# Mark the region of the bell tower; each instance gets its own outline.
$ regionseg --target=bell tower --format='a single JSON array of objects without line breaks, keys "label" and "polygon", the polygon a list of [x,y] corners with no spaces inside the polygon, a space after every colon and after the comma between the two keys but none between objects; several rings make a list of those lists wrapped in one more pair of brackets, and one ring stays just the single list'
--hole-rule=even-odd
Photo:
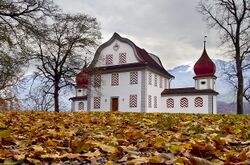
[{"label": "bell tower", "polygon": [[215,64],[213,62],[208,55],[206,49],[206,40],[205,40],[207,36],[205,36],[204,39],[204,45],[203,52],[201,56],[195,64],[194,67],[195,76],[193,77],[195,81],[195,89],[200,90],[210,89],[215,90],[215,81],[217,77],[215,76],[216,68]]}]

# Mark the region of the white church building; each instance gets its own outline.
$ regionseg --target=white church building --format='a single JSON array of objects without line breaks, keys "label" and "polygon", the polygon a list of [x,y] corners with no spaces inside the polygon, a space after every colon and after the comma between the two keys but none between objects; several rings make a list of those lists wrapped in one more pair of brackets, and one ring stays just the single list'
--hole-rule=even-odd
[{"label": "white church building", "polygon": [[215,84],[216,78],[215,74],[216,68],[214,64],[207,54],[204,42],[204,49],[200,58],[194,66],[195,77],[193,77],[194,81],[194,87],[180,88],[170,88],[170,83],[174,76],[168,73],[164,68],[160,60],[156,55],[149,53],[145,50],[140,48],[130,40],[122,37],[115,32],[114,35],[106,42],[99,47],[96,52],[93,60],[89,67],[82,70],[76,77],[76,96],[71,98],[73,112],[80,111],[86,111],[90,112],[95,111],[108,111],[131,112],[154,112],[177,113],[206,113],[217,114],[216,97],[218,94],[215,90]]}]

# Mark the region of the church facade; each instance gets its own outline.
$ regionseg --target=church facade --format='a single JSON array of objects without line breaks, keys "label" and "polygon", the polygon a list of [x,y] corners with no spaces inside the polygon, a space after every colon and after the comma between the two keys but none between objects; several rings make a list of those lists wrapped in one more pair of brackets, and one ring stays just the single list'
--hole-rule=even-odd
[{"label": "church facade", "polygon": [[195,76],[194,77],[194,87],[180,88],[170,88],[170,83],[174,76],[167,72],[164,68],[159,58],[155,55],[150,53],[134,44],[131,40],[122,37],[118,34],[114,33],[110,40],[100,46],[96,52],[93,60],[89,67],[82,70],[76,77],[76,96],[71,98],[72,104],[72,111],[86,111],[90,112],[97,111],[109,111],[132,112],[155,112],[178,113],[208,113],[213,114],[217,113],[216,104],[216,97],[218,93],[215,90],[215,82],[216,78],[215,73],[215,65],[207,54],[205,46],[201,57],[196,63],[194,67]]}]

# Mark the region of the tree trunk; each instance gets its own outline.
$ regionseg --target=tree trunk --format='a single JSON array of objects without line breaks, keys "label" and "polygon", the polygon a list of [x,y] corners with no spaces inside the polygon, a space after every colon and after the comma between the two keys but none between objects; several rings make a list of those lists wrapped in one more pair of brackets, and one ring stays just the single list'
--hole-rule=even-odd
[{"label": "tree trunk", "polygon": [[54,110],[55,112],[59,112],[59,89],[60,91],[59,85],[59,81],[55,81],[54,96],[54,102],[55,106],[54,104]]},{"label": "tree trunk", "polygon": [[238,81],[237,86],[237,114],[243,114],[243,97],[244,81],[242,67],[242,59],[240,57],[240,48],[239,44],[237,44],[236,49],[236,61],[237,77]]},{"label": "tree trunk", "polygon": [[243,76],[241,68],[240,71],[238,69],[238,82],[237,86],[238,84],[237,95],[237,114],[243,114],[243,87],[244,89],[243,84]]}]

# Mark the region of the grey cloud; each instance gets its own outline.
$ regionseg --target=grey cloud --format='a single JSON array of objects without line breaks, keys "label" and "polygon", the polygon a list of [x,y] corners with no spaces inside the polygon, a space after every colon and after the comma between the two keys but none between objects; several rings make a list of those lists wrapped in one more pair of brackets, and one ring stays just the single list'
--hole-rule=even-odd
[{"label": "grey cloud", "polygon": [[88,14],[97,18],[97,19],[101,24],[101,31],[103,35],[103,42],[107,41],[115,31],[128,38],[135,42],[140,47],[144,48],[148,51],[157,55],[161,58],[164,65],[168,69],[178,65],[192,63],[198,59],[202,52],[203,36],[207,35],[212,37],[208,37],[208,48],[212,58],[218,58],[215,56],[221,52],[217,48],[217,44],[218,40],[216,34],[212,31],[207,30],[206,23],[202,21],[201,15],[196,11],[196,7],[199,1],[200,0],[121,0],[56,0],[55,2],[66,11],[74,13],[78,12]]}]

